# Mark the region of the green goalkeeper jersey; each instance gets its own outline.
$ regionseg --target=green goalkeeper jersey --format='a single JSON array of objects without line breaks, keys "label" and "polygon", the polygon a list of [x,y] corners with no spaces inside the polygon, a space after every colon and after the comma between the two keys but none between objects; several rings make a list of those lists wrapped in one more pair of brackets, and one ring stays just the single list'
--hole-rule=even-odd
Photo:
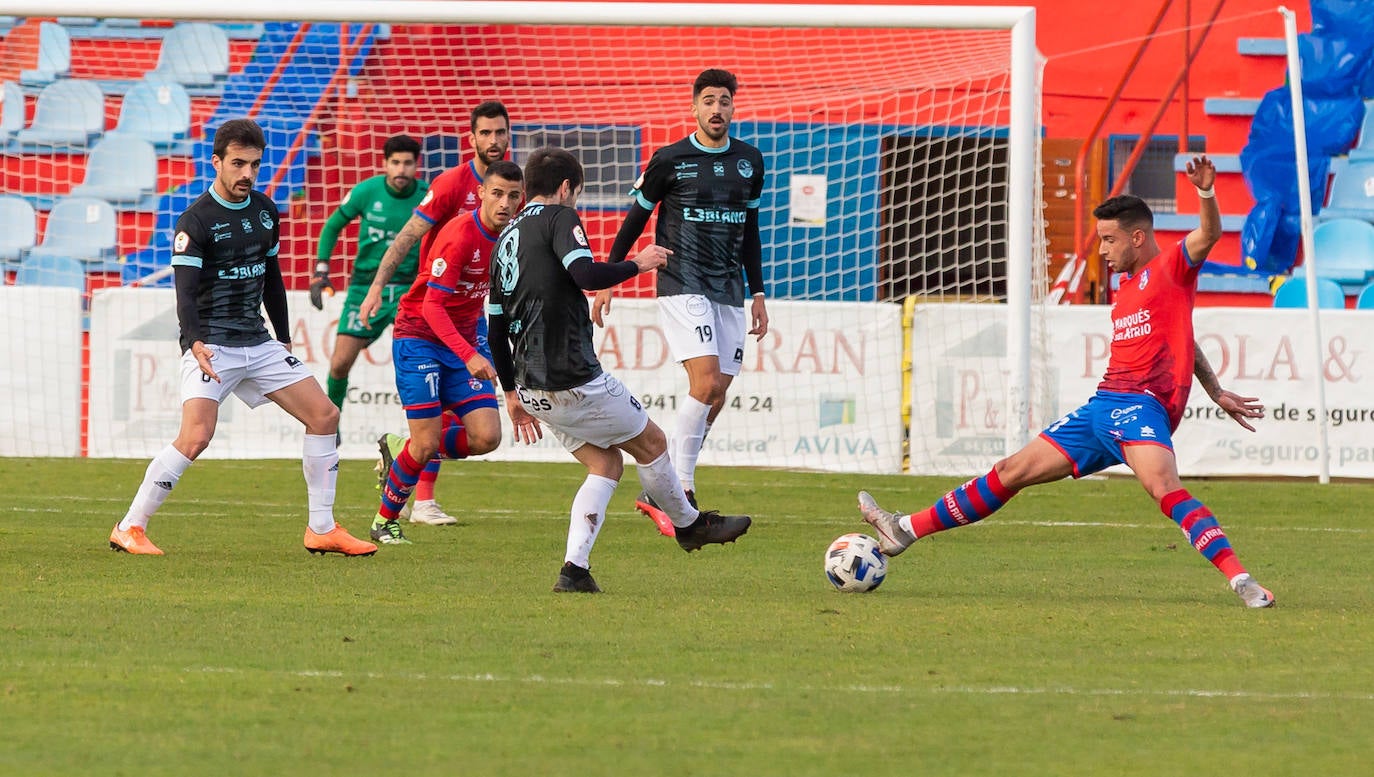
[{"label": "green goalkeeper jersey", "polygon": [[[317,257],[319,262],[328,262],[336,245],[340,231],[351,221],[361,218],[358,236],[358,250],[349,285],[370,285],[388,248],[410,218],[428,189],[428,182],[416,180],[406,192],[396,193],[386,185],[386,175],[378,175],[358,183],[348,194],[338,208],[329,218],[320,233]],[[418,273],[419,249],[418,243],[399,265],[390,283],[410,285]]]}]

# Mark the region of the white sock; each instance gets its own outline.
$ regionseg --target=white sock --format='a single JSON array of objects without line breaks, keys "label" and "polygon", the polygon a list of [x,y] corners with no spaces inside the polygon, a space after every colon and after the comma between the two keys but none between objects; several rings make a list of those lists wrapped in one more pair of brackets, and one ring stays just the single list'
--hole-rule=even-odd
[{"label": "white sock", "polygon": [[118,528],[122,531],[126,531],[134,526],[145,528],[151,516],[158,510],[180,478],[191,464],[193,460],[188,459],[173,446],[169,444],[154,457],[146,469],[144,478],[125,516],[120,522]]},{"label": "white sock", "polygon": [[604,521],[607,508],[618,485],[618,481],[589,473],[577,493],[572,504],[565,560],[585,569],[590,569],[589,556]]},{"label": "white sock", "polygon": [[899,517],[897,521],[900,527],[910,535],[915,536],[915,534],[912,523],[912,514],[907,514]]},{"label": "white sock", "polygon": [[333,515],[339,459],[335,434],[317,435],[306,434],[304,438],[302,466],[307,487],[310,529],[318,534],[325,534],[336,528]]},{"label": "white sock", "polygon": [[675,420],[672,455],[678,477],[684,489],[694,490],[694,475],[707,427],[707,419],[711,406],[697,400],[689,395],[684,400]]},{"label": "white sock", "polygon": [[685,527],[691,525],[700,513],[687,500],[670,458],[666,452],[648,464],[638,464],[637,468],[640,481],[644,489],[658,506],[668,515],[675,527]]}]

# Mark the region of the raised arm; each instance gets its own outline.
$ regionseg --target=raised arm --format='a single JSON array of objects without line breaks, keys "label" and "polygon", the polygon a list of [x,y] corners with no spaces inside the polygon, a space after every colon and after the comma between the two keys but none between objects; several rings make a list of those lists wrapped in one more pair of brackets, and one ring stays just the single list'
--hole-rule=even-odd
[{"label": "raised arm", "polygon": [[1188,178],[1198,191],[1199,203],[1199,226],[1185,237],[1185,244],[1189,257],[1194,265],[1201,263],[1221,238],[1222,232],[1220,211],[1215,195],[1216,170],[1212,162],[1204,155],[1197,155],[1187,165],[1185,171]]},{"label": "raised arm", "polygon": [[1242,427],[1253,432],[1255,428],[1245,419],[1254,418],[1263,418],[1264,408],[1255,397],[1244,397],[1222,388],[1216,375],[1202,349],[1195,344],[1194,375],[1212,400]]}]

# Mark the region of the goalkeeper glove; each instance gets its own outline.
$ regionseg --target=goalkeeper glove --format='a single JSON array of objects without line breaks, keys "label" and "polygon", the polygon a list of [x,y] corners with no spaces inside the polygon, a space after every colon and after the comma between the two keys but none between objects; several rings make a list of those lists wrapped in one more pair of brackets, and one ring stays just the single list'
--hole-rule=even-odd
[{"label": "goalkeeper glove", "polygon": [[330,282],[327,262],[318,262],[316,268],[312,282],[309,287],[310,301],[317,310],[323,310],[323,297],[326,292],[331,298],[336,291]]}]

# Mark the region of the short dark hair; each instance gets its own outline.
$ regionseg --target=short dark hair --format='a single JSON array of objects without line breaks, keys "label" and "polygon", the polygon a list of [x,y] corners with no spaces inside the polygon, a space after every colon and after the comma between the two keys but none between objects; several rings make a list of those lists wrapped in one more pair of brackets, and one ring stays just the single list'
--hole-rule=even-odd
[{"label": "short dark hair", "polygon": [[393,154],[400,153],[410,153],[418,160],[420,155],[421,147],[420,143],[415,139],[407,135],[402,134],[390,137],[385,143],[383,147],[383,151],[384,159],[389,159]]},{"label": "short dark hair", "polygon": [[733,98],[737,90],[738,86],[736,77],[728,71],[721,69],[707,69],[699,74],[694,82],[692,95],[694,100],[705,88],[718,87],[725,88]]},{"label": "short dark hair", "polygon": [[487,167],[483,180],[492,177],[497,177],[505,179],[509,181],[518,183],[522,181],[523,177],[522,171],[518,164],[508,160],[499,160],[492,163]]},{"label": "short dark hair", "polygon": [[526,163],[524,172],[526,198],[555,195],[563,181],[568,180],[574,192],[583,184],[583,172],[581,164],[570,152],[558,147],[544,146],[532,152]]},{"label": "short dark hair", "polygon": [[1115,220],[1120,222],[1121,226],[1128,229],[1153,228],[1153,213],[1144,200],[1136,196],[1130,195],[1120,195],[1106,199],[1094,209],[1092,215],[1099,220]]},{"label": "short dark hair", "polygon": [[212,153],[216,156],[223,158],[231,144],[237,144],[262,150],[266,148],[265,136],[260,126],[253,120],[244,118],[227,120],[216,129],[213,138]]},{"label": "short dark hair", "polygon": [[508,129],[510,124],[509,114],[505,106],[499,101],[484,101],[471,110],[469,129],[475,131],[475,127],[476,123],[479,118],[500,118],[504,119]]}]

